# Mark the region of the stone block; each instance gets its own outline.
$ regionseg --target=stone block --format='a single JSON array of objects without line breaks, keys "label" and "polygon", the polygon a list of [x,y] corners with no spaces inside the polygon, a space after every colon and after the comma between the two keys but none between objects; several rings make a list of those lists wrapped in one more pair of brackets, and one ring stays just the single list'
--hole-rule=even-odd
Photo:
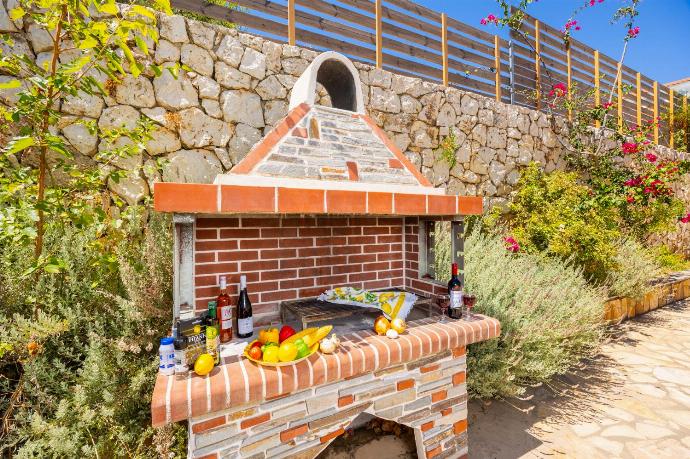
[{"label": "stone block", "polygon": [[374,409],[379,410],[389,408],[397,405],[401,405],[415,400],[416,396],[416,391],[413,389],[406,389],[408,390],[401,391],[389,396],[384,397],[379,399],[374,402]]}]

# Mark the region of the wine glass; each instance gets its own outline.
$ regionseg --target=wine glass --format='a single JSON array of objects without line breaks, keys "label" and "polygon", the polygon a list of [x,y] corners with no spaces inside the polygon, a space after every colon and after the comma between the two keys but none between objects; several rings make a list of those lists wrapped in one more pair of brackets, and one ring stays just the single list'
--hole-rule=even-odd
[{"label": "wine glass", "polygon": [[440,322],[444,323],[448,321],[447,314],[448,309],[450,304],[450,297],[447,295],[441,295],[438,300],[439,307],[441,311],[441,317],[439,321]]},{"label": "wine glass", "polygon": [[465,306],[468,318],[471,316],[471,312],[476,302],[476,296],[472,294],[467,293],[463,295],[463,305]]}]

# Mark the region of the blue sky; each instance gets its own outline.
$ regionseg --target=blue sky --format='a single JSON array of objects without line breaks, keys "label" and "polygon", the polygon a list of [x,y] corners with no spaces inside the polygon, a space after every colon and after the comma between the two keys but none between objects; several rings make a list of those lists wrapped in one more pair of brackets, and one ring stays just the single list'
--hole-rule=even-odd
[{"label": "blue sky", "polygon": [[[662,83],[690,77],[690,0],[642,0],[637,23],[641,30],[639,37],[632,41],[625,61],[628,66]],[[582,26],[582,30],[574,33],[575,38],[617,60],[622,50],[622,37],[625,32],[622,24],[610,24],[610,19],[614,11],[622,5],[629,3],[624,0],[606,0],[592,8],[588,8],[578,17],[578,21]],[[498,12],[497,4],[492,0],[415,0],[416,2],[440,12],[446,12],[450,16],[474,26],[482,27],[495,34],[495,27],[480,26],[479,21],[485,14]],[[577,5],[581,5],[585,0],[543,0],[529,6],[529,13],[542,21],[560,29]]]}]

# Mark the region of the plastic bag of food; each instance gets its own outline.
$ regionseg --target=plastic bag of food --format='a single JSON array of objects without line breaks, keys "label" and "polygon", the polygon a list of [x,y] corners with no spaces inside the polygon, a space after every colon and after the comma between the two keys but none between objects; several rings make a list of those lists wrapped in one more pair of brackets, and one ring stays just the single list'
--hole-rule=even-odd
[{"label": "plastic bag of food", "polygon": [[341,304],[379,309],[389,320],[397,318],[406,319],[413,306],[417,299],[416,295],[412,293],[399,291],[376,291],[376,292],[360,289],[353,287],[345,286],[328,290],[319,296],[317,300]]}]

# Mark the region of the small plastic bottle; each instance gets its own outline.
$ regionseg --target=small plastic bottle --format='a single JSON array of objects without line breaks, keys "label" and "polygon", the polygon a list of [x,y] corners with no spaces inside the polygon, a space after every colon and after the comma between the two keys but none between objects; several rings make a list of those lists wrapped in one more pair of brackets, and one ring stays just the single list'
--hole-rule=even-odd
[{"label": "small plastic bottle", "polygon": [[159,370],[161,374],[168,376],[174,374],[175,368],[175,360],[174,339],[171,337],[166,337],[160,339],[159,354],[160,361],[159,364]]},{"label": "small plastic bottle", "polygon": [[189,366],[186,354],[187,342],[184,337],[179,337],[174,340],[175,362],[175,374],[177,378],[183,379],[188,375],[189,371]]}]

